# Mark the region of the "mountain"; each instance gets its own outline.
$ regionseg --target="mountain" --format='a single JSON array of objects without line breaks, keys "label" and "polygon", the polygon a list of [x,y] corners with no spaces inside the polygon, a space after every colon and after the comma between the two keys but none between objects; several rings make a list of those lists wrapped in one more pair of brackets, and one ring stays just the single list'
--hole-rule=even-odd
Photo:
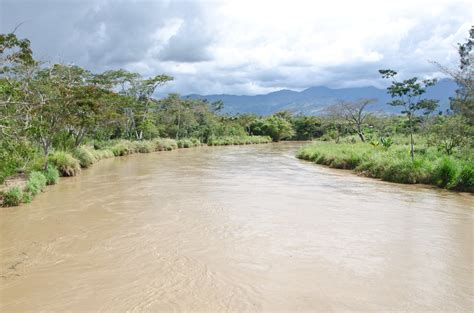
[{"label": "mountain", "polygon": [[[282,90],[261,95],[248,96],[223,94],[217,95],[200,95],[194,94],[186,96],[195,99],[206,99],[212,101],[222,100],[224,103],[223,113],[255,113],[261,115],[268,115],[279,111],[286,110],[296,113],[301,113],[311,115],[316,115],[324,111],[327,106],[332,104],[339,100],[354,101],[363,98],[372,98],[377,100],[377,103],[371,106],[371,111],[381,111],[389,113],[395,113],[400,112],[400,108],[391,106],[387,104],[391,99],[384,89],[380,89],[372,86],[366,87],[333,89],[322,86],[308,88],[302,91]],[[434,87],[428,88],[425,97],[439,100],[440,105],[439,110],[444,111],[449,108],[449,97],[453,96],[457,87],[454,81],[447,79],[442,79]]]}]

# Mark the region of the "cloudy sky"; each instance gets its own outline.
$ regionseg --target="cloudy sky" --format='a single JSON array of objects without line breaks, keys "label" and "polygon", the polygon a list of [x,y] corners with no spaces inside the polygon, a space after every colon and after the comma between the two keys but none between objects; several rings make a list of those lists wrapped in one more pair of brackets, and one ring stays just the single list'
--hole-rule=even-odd
[{"label": "cloudy sky", "polygon": [[456,42],[463,41],[474,21],[472,1],[452,0],[343,1],[339,0],[314,1],[244,0],[212,1],[126,0],[0,0],[1,33],[12,31],[17,24],[23,23],[17,31],[18,36],[30,38],[36,58],[76,64],[97,72],[109,69],[124,68],[147,76],[164,73],[174,76],[176,80],[163,88],[159,92],[200,93],[260,94],[281,89],[299,90],[312,86],[323,85],[335,88],[350,86],[382,85],[377,71],[380,67],[398,69],[403,76],[433,77],[441,75],[430,60],[449,66],[455,66],[457,62]]}]

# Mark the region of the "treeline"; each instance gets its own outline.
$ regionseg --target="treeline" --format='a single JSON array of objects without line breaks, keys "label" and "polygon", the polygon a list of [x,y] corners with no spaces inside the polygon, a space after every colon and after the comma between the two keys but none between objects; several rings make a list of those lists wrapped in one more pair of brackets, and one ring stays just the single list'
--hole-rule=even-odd
[{"label": "treeline", "polygon": [[[146,78],[138,74],[123,70],[111,70],[101,73],[93,73],[76,65],[66,64],[47,64],[35,60],[28,39],[20,39],[14,34],[0,34],[0,184],[5,178],[17,173],[28,173],[35,170],[47,170],[53,152],[58,151],[74,152],[83,145],[95,145],[110,141],[125,140],[146,142],[158,138],[172,138],[186,146],[196,142],[213,144],[238,144],[267,142],[267,134],[275,141],[291,137],[293,132],[288,121],[277,118],[256,119],[245,116],[230,116],[219,114],[223,106],[221,101],[210,103],[202,100],[184,99],[177,94],[171,94],[166,98],[158,100],[151,97],[157,88],[174,79],[164,74]],[[250,138],[249,135],[264,136]]]}]

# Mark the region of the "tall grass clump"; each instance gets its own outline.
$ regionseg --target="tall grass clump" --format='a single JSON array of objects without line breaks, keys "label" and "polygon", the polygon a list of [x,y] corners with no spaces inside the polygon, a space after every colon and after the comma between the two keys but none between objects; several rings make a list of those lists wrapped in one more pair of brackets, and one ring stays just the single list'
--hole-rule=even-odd
[{"label": "tall grass clump", "polygon": [[42,172],[34,171],[32,172],[31,172],[27,181],[25,191],[30,193],[33,196],[37,194],[43,190],[47,183],[47,179],[46,178]]},{"label": "tall grass clump", "polygon": [[155,151],[155,148],[152,142],[151,141],[143,140],[145,141],[141,141],[135,142],[135,150],[140,153],[150,153]]},{"label": "tall grass clump", "polygon": [[182,139],[177,140],[177,144],[178,148],[189,148],[199,146],[201,145],[201,142],[196,138],[186,138]]},{"label": "tall grass clump", "polygon": [[270,137],[266,136],[226,136],[224,137],[210,137],[208,140],[207,144],[211,146],[228,145],[235,145],[254,144],[258,144],[269,143],[272,141]]},{"label": "tall grass clump", "polygon": [[136,146],[130,141],[124,140],[120,140],[112,146],[111,145],[110,150],[113,152],[114,156],[123,156],[127,155],[132,154],[137,151],[136,150]]},{"label": "tall grass clump", "polygon": [[80,166],[83,168],[87,168],[89,167],[96,162],[97,162],[97,159],[92,151],[94,151],[92,147],[85,146],[81,146],[76,148],[73,152],[73,156],[78,160],[79,160]]},{"label": "tall grass clump", "polygon": [[47,170],[43,173],[46,179],[46,184],[48,185],[52,185],[56,184],[59,178],[59,172],[55,166],[49,165]]},{"label": "tall grass clump", "polygon": [[61,176],[74,176],[78,174],[81,170],[80,162],[76,159],[69,153],[64,151],[56,151],[52,153],[48,157],[49,162],[57,168]]},{"label": "tall grass clump", "polygon": [[3,194],[3,206],[16,206],[20,205],[23,199],[23,193],[20,187],[15,186],[11,188]]},{"label": "tall grass clump", "polygon": [[386,181],[409,184],[421,183],[435,185],[443,188],[467,191],[472,191],[474,183],[474,166],[472,161],[464,160],[462,155],[457,158],[450,156],[445,156],[437,150],[426,146],[420,146],[417,150],[417,156],[413,162],[407,152],[407,145],[403,143],[386,148],[363,143],[352,144],[348,143],[317,142],[303,147],[296,153],[298,158],[335,168],[346,169],[351,169],[368,177],[379,178]]},{"label": "tall grass clump", "polygon": [[474,192],[474,165],[471,161],[470,165],[469,163],[464,164],[461,169],[457,180],[456,187],[459,190],[463,191]]},{"label": "tall grass clump", "polygon": [[100,160],[109,158],[113,158],[115,156],[111,149],[101,149],[99,150],[93,150],[91,151],[94,156],[96,160]]},{"label": "tall grass clump", "polygon": [[178,147],[177,141],[173,139],[165,138],[157,138],[151,141],[154,147],[155,151],[169,151],[177,149]]},{"label": "tall grass clump", "polygon": [[432,181],[437,185],[441,187],[448,188],[452,188],[456,186],[457,180],[460,170],[456,162],[450,158],[445,157],[439,160],[437,165],[434,170]]}]

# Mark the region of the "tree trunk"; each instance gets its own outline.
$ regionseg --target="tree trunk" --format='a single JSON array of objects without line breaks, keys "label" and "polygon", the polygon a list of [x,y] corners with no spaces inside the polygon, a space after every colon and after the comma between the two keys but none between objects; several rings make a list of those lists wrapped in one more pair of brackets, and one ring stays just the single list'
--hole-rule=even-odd
[{"label": "tree trunk", "polygon": [[410,153],[412,161],[414,161],[414,146],[413,129],[411,115],[409,117],[410,135]]},{"label": "tree trunk", "polygon": [[179,140],[180,124],[180,113],[178,114],[177,129],[176,136],[176,140]]},{"label": "tree trunk", "polygon": [[45,145],[44,148],[44,154],[45,158],[44,171],[47,171],[48,169],[49,164],[48,160],[49,152],[49,145]]}]

